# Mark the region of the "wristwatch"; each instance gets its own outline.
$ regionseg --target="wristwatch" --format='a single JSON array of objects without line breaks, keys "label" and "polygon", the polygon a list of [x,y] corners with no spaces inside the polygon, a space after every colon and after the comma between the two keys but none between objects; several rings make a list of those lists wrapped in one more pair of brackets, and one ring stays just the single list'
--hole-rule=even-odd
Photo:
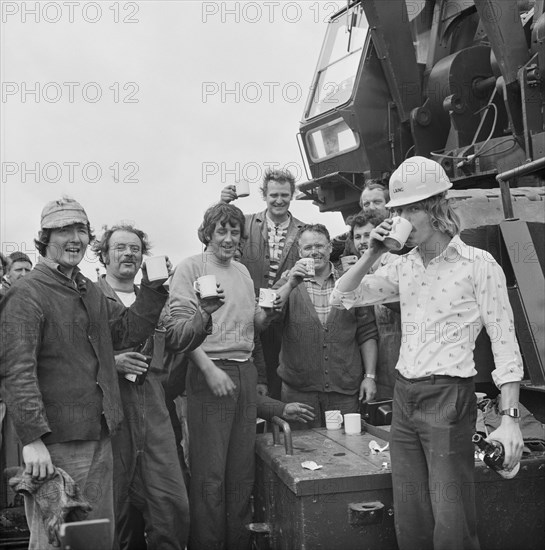
[{"label": "wristwatch", "polygon": [[518,408],[512,407],[511,408],[505,409],[501,411],[500,410],[500,415],[506,415],[516,419],[520,418],[520,412]]},{"label": "wristwatch", "polygon": [[376,375],[374,374],[365,374],[364,376],[365,378],[369,378],[374,380],[376,379]]}]

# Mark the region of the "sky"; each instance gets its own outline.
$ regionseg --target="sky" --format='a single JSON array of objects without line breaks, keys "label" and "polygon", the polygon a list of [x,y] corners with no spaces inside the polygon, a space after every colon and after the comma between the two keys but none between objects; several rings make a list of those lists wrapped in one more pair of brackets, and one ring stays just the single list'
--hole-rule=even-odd
[{"label": "sky", "polygon": [[[21,250],[37,260],[33,240],[39,229],[40,213],[45,203],[67,194],[82,203],[98,236],[105,226],[126,220],[147,233],[153,245],[152,255],[167,254],[174,264],[202,249],[196,231],[206,208],[218,201],[222,187],[243,178],[250,182],[251,195],[235,202],[246,214],[265,208],[258,188],[266,167],[291,169],[300,184],[307,180],[296,137],[329,17],[344,2],[195,2],[184,0],[133,2],[60,1],[1,2],[0,75],[2,89],[0,131],[0,241],[3,254]],[[334,236],[346,229],[340,213],[322,213],[309,201],[293,201],[291,212],[302,221],[324,223]],[[88,277],[96,277],[97,260],[89,250],[80,267]]]}]

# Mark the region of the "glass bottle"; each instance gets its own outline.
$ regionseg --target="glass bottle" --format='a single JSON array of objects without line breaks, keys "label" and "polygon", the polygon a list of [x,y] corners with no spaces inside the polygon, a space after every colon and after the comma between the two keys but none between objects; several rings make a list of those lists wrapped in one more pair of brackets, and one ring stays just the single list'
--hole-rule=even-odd
[{"label": "glass bottle", "polygon": [[141,374],[125,374],[125,378],[131,382],[135,383],[138,385],[142,385],[144,382],[148,373],[153,353],[153,337],[148,337],[144,343],[140,345],[136,351],[141,354],[145,356],[145,361],[148,366],[145,372]]},{"label": "glass bottle", "polygon": [[506,470],[503,465],[505,456],[503,445],[499,442],[495,441],[489,442],[484,439],[480,434],[476,433],[472,437],[472,441],[479,449],[479,458],[491,469],[497,473],[502,477],[506,479],[511,479],[517,474],[520,468],[520,462],[510,471]]}]

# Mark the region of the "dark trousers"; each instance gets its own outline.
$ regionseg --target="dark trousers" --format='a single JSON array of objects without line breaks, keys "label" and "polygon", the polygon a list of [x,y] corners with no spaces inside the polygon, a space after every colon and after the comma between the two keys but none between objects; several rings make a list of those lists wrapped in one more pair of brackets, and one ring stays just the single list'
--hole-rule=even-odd
[{"label": "dark trousers", "polygon": [[189,368],[187,389],[188,401],[188,419],[191,481],[190,486],[190,550],[243,550],[249,546],[249,533],[245,526],[251,522],[250,498],[254,481],[254,461],[256,425],[256,395],[257,373],[253,362],[215,361],[216,365],[229,375],[237,387],[234,397],[217,397],[212,394],[200,370],[192,362]]},{"label": "dark trousers", "polygon": [[476,519],[474,487],[474,448],[471,440],[476,418],[476,402],[473,379],[438,377],[430,380],[408,381],[398,375],[394,391],[391,443],[392,474],[396,531],[400,550],[479,550],[479,544],[476,532]]},{"label": "dark trousers", "polygon": [[189,533],[189,502],[183,476],[178,457],[176,441],[165,402],[164,392],[160,380],[150,373],[143,385],[139,386],[125,380],[120,380],[120,387],[125,417],[113,439],[114,461],[114,491],[116,498],[116,524],[120,550],[182,550],[187,544]]},{"label": "dark trousers", "polygon": [[279,365],[279,356],[281,348],[282,336],[282,324],[278,322],[272,322],[268,328],[261,332],[260,336],[266,368],[268,391],[269,396],[278,400],[280,399],[282,382],[281,378],[277,375],[277,369]]}]

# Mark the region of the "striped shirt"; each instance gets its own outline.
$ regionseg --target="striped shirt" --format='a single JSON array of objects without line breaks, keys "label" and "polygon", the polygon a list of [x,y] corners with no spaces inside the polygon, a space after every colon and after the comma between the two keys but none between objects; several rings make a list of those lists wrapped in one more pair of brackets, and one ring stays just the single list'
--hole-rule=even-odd
[{"label": "striped shirt", "polygon": [[313,278],[308,280],[304,280],[305,287],[318,316],[322,324],[325,325],[332,306],[330,303],[330,297],[335,287],[335,282],[339,276],[338,276],[332,263],[330,261],[330,273],[326,279],[321,284]]},{"label": "striped shirt", "polygon": [[269,216],[266,217],[268,234],[269,254],[270,258],[269,265],[269,271],[268,286],[271,288],[277,279],[278,268],[286,240],[288,229],[290,223],[291,217],[288,212],[288,217],[286,221],[277,224],[269,218]]}]

